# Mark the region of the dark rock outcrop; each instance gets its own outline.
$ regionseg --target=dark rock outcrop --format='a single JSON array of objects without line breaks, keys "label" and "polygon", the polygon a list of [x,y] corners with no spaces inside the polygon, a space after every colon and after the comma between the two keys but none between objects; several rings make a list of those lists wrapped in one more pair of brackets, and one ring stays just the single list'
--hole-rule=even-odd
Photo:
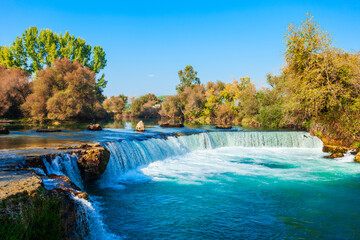
[{"label": "dark rock outcrop", "polygon": [[81,150],[78,152],[79,156],[78,162],[78,167],[81,173],[83,180],[88,181],[90,181],[98,179],[101,174],[103,174],[106,168],[110,158],[110,152],[102,146],[98,145],[93,146],[87,145],[85,148],[85,150]]},{"label": "dark rock outcrop", "polygon": [[160,127],[169,128],[181,128],[185,126],[181,123],[173,124],[168,123],[167,123],[160,124]]},{"label": "dark rock outcrop", "polygon": [[101,131],[102,129],[101,125],[99,124],[90,124],[92,125],[88,125],[87,130],[94,131]]},{"label": "dark rock outcrop", "polygon": [[52,180],[54,185],[56,186],[56,189],[60,189],[64,191],[68,192],[80,198],[84,198],[84,199],[88,200],[88,195],[86,192],[82,192],[81,189],[72,182],[69,177],[62,175],[51,174],[47,176],[47,178]]},{"label": "dark rock outcrop", "polygon": [[232,129],[232,126],[230,125],[216,125],[215,128],[218,129]]},{"label": "dark rock outcrop", "polygon": [[59,129],[54,129],[51,128],[47,129],[37,129],[36,132],[45,132],[43,133],[52,132],[60,132],[63,130]]},{"label": "dark rock outcrop", "polygon": [[8,129],[6,127],[2,126],[0,126],[0,134],[9,134],[10,133]]},{"label": "dark rock outcrop", "polygon": [[136,126],[136,132],[144,132],[145,130],[145,126],[143,122],[144,121],[139,121]]},{"label": "dark rock outcrop", "polygon": [[324,157],[326,158],[332,159],[336,158],[340,158],[344,156],[344,154],[339,152],[340,153],[332,153],[331,155],[327,156]]}]

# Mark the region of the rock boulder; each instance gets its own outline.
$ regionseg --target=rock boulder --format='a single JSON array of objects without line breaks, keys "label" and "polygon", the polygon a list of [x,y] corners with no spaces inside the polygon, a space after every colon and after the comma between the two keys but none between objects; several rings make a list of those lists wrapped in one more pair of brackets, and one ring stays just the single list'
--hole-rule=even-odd
[{"label": "rock boulder", "polygon": [[92,146],[88,147],[84,150],[79,151],[78,167],[81,173],[82,177],[85,181],[90,181],[98,179],[101,174],[103,174],[106,169],[108,163],[110,158],[110,154],[109,150],[108,150],[103,147],[99,145],[95,146]]},{"label": "rock boulder", "polygon": [[9,134],[10,133],[8,129],[6,127],[0,126],[0,134]]},{"label": "rock boulder", "polygon": [[360,162],[360,153],[359,151],[355,157],[354,161],[356,162]]},{"label": "rock boulder", "polygon": [[139,132],[144,132],[145,131],[145,127],[143,121],[139,121],[137,125],[136,126],[136,131]]},{"label": "rock boulder", "polygon": [[101,131],[102,129],[101,125],[99,124],[90,124],[92,125],[88,125],[87,130],[94,131]]},{"label": "rock boulder", "polygon": [[232,129],[232,126],[230,125],[216,125],[215,128],[218,129]]},{"label": "rock boulder", "polygon": [[54,129],[50,128],[48,129],[37,129],[36,132],[46,132],[44,133],[49,132],[61,132],[61,129]]},{"label": "rock boulder", "polygon": [[185,126],[181,123],[173,124],[168,123],[167,123],[160,124],[160,127],[169,128],[181,128]]},{"label": "rock boulder", "polygon": [[350,150],[349,148],[340,146],[326,145],[324,145],[323,148],[323,152],[334,153],[332,154],[337,153],[341,153],[343,154]]}]

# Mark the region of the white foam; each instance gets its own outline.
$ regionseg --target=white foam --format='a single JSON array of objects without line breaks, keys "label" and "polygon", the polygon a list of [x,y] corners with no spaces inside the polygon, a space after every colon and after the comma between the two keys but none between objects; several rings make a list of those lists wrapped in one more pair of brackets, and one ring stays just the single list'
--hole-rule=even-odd
[{"label": "white foam", "polygon": [[[97,240],[99,239],[106,240],[123,239],[118,236],[107,231],[101,215],[98,211],[99,206],[93,207],[98,204],[95,200],[92,200],[93,203],[82,198],[79,198],[75,196],[71,196],[77,204],[78,202],[78,210],[79,214],[78,215],[81,219],[78,220],[78,225],[79,223],[77,234],[79,238],[84,238],[92,240]],[[89,232],[86,231],[89,230]]]},{"label": "white foam", "polygon": [[322,173],[334,173],[331,177],[336,178],[348,172],[356,171],[360,171],[360,166],[349,166],[339,161],[333,161],[328,159],[324,159],[325,154],[321,152],[321,149],[281,148],[261,148],[261,149],[237,147],[229,147],[212,150],[192,152],[182,156],[171,157],[163,161],[157,161],[150,164],[141,170],[145,175],[150,177],[155,181],[175,181],[179,183],[192,184],[200,184],[206,182],[214,182],[225,177],[230,181],[238,175],[253,177],[261,176],[273,180],[280,179],[304,181],[315,181],[327,180],[329,176],[324,177]]}]

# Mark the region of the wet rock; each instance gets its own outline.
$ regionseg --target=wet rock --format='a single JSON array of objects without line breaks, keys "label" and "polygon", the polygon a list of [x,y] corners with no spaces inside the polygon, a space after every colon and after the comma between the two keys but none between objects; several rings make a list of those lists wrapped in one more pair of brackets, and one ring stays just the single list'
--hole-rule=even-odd
[{"label": "wet rock", "polygon": [[51,129],[37,129],[36,132],[42,132],[46,133],[51,132],[60,132],[63,130],[59,129],[55,129],[49,128]]},{"label": "wet rock", "polygon": [[94,131],[101,131],[102,129],[101,125],[99,124],[92,124],[88,126],[87,129],[87,130]]},{"label": "wet rock", "polygon": [[215,128],[218,129],[232,129],[232,126],[230,125],[216,125]]},{"label": "wet rock", "polygon": [[0,134],[9,134],[10,133],[8,129],[6,127],[2,126],[0,126]]},{"label": "wet rock", "polygon": [[344,156],[344,154],[339,152],[337,153],[333,153],[329,156],[325,156],[325,158],[333,159],[336,158],[340,158]]},{"label": "wet rock", "polygon": [[82,192],[81,189],[72,182],[69,177],[62,175],[51,174],[47,177],[55,182],[52,183],[56,186],[55,189],[61,189],[70,193],[80,198],[84,198],[84,199],[88,200],[88,195],[86,192]]},{"label": "wet rock", "polygon": [[169,128],[181,128],[185,126],[181,123],[173,124],[168,123],[167,123],[160,124],[160,127]]},{"label": "wet rock", "polygon": [[78,146],[78,148],[83,149],[89,148],[92,146],[89,144],[82,144]]},{"label": "wet rock", "polygon": [[45,157],[38,155],[40,156],[27,156],[24,160],[24,165],[23,167],[25,167],[40,168],[44,170],[45,169],[45,165],[43,159]]},{"label": "wet rock", "polygon": [[145,131],[145,127],[143,121],[139,121],[136,126],[136,131],[139,132],[144,132]]},{"label": "wet rock", "polygon": [[326,145],[324,145],[323,148],[323,152],[334,153],[332,154],[337,153],[341,153],[343,154],[350,150],[349,148],[340,146]]},{"label": "wet rock", "polygon": [[55,183],[58,188],[67,189],[71,189],[69,188],[79,191],[82,190],[72,182],[69,177],[62,175],[51,174],[47,176],[49,178],[55,180],[54,185]]},{"label": "wet rock", "polygon": [[353,148],[350,152],[350,154],[355,155],[357,155],[359,153],[360,149],[358,148],[354,149]]},{"label": "wet rock", "polygon": [[359,151],[355,157],[354,161],[356,162],[360,162],[360,153]]},{"label": "wet rock", "polygon": [[108,163],[110,158],[110,153],[108,150],[101,146],[95,147],[96,146],[85,149],[87,150],[82,150],[79,152],[78,167],[82,175],[82,178],[86,181],[90,181],[98,179],[101,174],[103,174],[106,169]]}]

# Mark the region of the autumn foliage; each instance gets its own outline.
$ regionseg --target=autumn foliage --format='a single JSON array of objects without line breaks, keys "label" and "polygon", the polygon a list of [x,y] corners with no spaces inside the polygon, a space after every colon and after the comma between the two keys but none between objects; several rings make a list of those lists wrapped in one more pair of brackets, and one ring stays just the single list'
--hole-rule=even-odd
[{"label": "autumn foliage", "polygon": [[72,62],[68,59],[59,59],[54,62],[53,67],[48,67],[39,71],[33,83],[33,93],[28,96],[25,103],[23,104],[22,109],[34,119],[45,119],[43,118],[63,120],[72,118],[79,119],[93,119],[96,115],[96,110],[101,106],[96,97],[95,82],[95,73],[77,61]]},{"label": "autumn foliage", "polygon": [[0,116],[11,118],[16,118],[21,117],[22,113],[21,112],[20,107],[25,101],[30,92],[30,84],[28,79],[28,75],[23,70],[17,69],[6,69],[4,65],[0,65]]}]

